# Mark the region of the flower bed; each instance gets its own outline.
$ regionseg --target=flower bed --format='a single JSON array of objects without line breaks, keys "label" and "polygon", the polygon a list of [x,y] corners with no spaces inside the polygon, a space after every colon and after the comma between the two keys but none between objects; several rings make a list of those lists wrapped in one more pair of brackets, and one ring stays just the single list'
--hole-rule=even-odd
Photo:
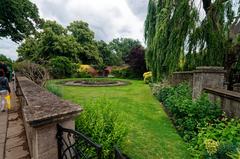
[{"label": "flower bed", "polygon": [[153,87],[153,92],[156,97],[162,102],[165,108],[171,117],[174,124],[178,132],[183,139],[190,144],[190,149],[195,158],[207,158],[220,159],[222,158],[227,159],[233,156],[237,155],[240,144],[240,119],[231,119],[226,117],[218,105],[218,104],[210,102],[207,95],[205,93],[199,98],[193,101],[191,94],[191,88],[185,84],[181,84],[175,87],[170,86],[165,84],[161,84]]}]

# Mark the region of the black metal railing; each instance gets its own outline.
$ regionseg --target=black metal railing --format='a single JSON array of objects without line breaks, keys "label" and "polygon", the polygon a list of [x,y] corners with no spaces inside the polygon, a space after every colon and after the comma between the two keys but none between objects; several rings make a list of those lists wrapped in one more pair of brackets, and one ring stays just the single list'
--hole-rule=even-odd
[{"label": "black metal railing", "polygon": [[61,159],[101,159],[102,152],[102,148],[100,145],[96,144],[89,139],[89,138],[82,134],[76,131],[69,129],[63,128],[62,126],[58,125],[57,126],[57,130],[58,150],[58,158]]},{"label": "black metal railing", "polygon": [[125,155],[123,154],[122,153],[118,148],[119,147],[115,146],[114,151],[114,159],[128,159],[130,158]]}]

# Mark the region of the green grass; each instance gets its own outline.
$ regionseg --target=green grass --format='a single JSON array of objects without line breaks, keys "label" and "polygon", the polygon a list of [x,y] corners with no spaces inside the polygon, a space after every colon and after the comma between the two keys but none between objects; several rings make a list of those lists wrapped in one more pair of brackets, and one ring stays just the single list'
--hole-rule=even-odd
[{"label": "green grass", "polygon": [[94,100],[101,97],[107,98],[115,104],[113,109],[120,113],[126,124],[128,128],[128,134],[125,141],[122,151],[133,159],[187,159],[191,158],[187,149],[186,143],[182,141],[181,137],[177,133],[171,122],[158,101],[152,96],[151,91],[148,85],[144,84],[143,81],[127,80],[132,83],[128,86],[108,87],[88,87],[66,86],[62,87],[63,89],[63,98],[69,100],[82,106],[83,108],[88,106],[88,101]]}]

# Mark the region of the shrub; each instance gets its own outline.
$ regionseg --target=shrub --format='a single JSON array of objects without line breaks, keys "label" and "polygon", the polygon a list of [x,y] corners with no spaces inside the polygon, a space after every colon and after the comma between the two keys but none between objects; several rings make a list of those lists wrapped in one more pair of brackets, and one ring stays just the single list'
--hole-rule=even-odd
[{"label": "shrub", "polygon": [[78,64],[77,67],[78,68],[75,74],[74,73],[74,77],[81,78],[89,78],[94,77],[97,73],[95,69],[89,65],[84,65]]},{"label": "shrub", "polygon": [[75,67],[73,63],[66,57],[60,56],[56,56],[58,57],[55,57],[51,59],[50,60],[49,64],[50,70],[50,72],[53,78],[62,78],[71,77],[75,70]]},{"label": "shrub", "polygon": [[142,75],[146,70],[147,72],[146,68],[145,55],[145,49],[140,45],[138,46],[134,46],[136,47],[132,48],[129,54],[125,59],[126,64],[128,64],[130,66],[129,69],[131,73],[131,78],[142,79]]},{"label": "shrub", "polygon": [[129,69],[129,67],[119,67],[117,68],[113,68],[112,72],[111,73],[114,77],[119,78],[130,78],[131,77],[131,73]]},{"label": "shrub", "polygon": [[196,158],[202,158],[225,159],[229,158],[229,153],[236,155],[236,151],[239,146],[240,140],[240,120],[227,118],[223,113],[217,103],[213,103],[209,101],[208,96],[204,94],[196,100],[192,101],[191,91],[190,87],[185,84],[181,84],[172,88],[168,85],[159,85],[153,86],[154,94],[159,100],[163,102],[165,107],[169,111],[176,129],[186,142],[189,142],[191,146],[190,147]]},{"label": "shrub", "polygon": [[145,85],[146,84],[150,84],[148,83],[152,82],[152,72],[146,72],[143,74],[144,80]]},{"label": "shrub", "polygon": [[49,74],[46,68],[42,66],[31,62],[26,60],[27,61],[18,62],[13,65],[15,71],[25,76],[36,83],[37,84],[41,86],[43,86],[45,83],[49,78]]},{"label": "shrub", "polygon": [[227,155],[232,159],[239,159],[240,157],[240,149],[236,148],[238,149],[234,152],[228,153]]},{"label": "shrub", "polygon": [[87,136],[88,136],[95,142],[103,146],[103,158],[109,158],[112,152],[113,148],[114,145],[118,145],[121,147],[123,139],[126,134],[126,129],[124,125],[120,119],[119,115],[111,109],[112,104],[104,98],[85,104],[89,107],[84,109],[86,110],[77,118],[76,123],[76,130],[83,133]]},{"label": "shrub", "polygon": [[[205,127],[200,128],[200,130],[197,136],[195,141],[196,147],[196,149],[203,151],[205,150],[205,149],[202,143],[203,143],[206,138],[209,138],[213,140],[218,141],[220,145],[218,150],[216,154],[214,155],[223,158],[229,158],[228,155],[229,152],[236,151],[236,150],[240,143],[240,120],[238,119],[229,119],[226,117],[224,117],[220,119],[215,119],[214,121],[207,123]],[[210,153],[206,154],[209,155],[209,154]]]}]

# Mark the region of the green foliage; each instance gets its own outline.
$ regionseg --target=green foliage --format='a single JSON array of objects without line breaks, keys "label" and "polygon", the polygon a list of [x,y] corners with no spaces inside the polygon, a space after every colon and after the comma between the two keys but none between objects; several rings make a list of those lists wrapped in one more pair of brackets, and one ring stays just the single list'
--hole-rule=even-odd
[{"label": "green foliage", "polygon": [[185,141],[190,143],[190,151],[191,149],[195,158],[204,158],[223,159],[227,159],[230,152],[235,152],[240,142],[240,119],[230,119],[222,115],[223,113],[218,105],[218,104],[210,102],[206,94],[204,94],[199,98],[195,100],[192,100],[190,88],[186,85],[182,84],[174,87],[171,87],[167,85],[163,86],[157,86],[154,91],[157,98],[164,103],[164,105],[171,116],[174,124],[177,130],[182,137]]},{"label": "green foliage", "polygon": [[58,56],[53,58],[49,61],[50,72],[54,79],[55,78],[62,78],[71,77],[75,69],[74,66],[69,59],[65,57]]},{"label": "green foliage", "polygon": [[84,134],[89,137],[95,142],[103,146],[103,158],[109,158],[112,152],[114,145],[117,145],[122,146],[122,144],[123,140],[126,135],[126,127],[120,119],[118,113],[113,110],[112,109],[112,103],[106,99],[102,98],[99,99],[88,104],[88,108],[84,110],[84,112],[77,118],[76,123],[76,130],[83,133]]},{"label": "green foliage", "polygon": [[0,61],[4,62],[6,64],[11,67],[12,67],[13,62],[9,57],[8,59],[5,55],[1,54],[0,55]]},{"label": "green foliage", "polygon": [[114,39],[109,43],[109,47],[112,52],[116,55],[118,60],[116,61],[115,65],[121,65],[125,63],[125,59],[130,53],[131,49],[132,49],[137,46],[141,45],[141,43],[137,40],[132,39],[128,38],[116,38],[118,39]]},{"label": "green foliage", "polygon": [[[236,151],[237,146],[239,146],[240,142],[240,120],[233,119],[229,119],[226,117],[221,118],[223,119],[215,119],[214,121],[207,123],[207,125],[198,129],[200,130],[196,138],[197,139],[192,142],[196,144],[195,149],[199,150],[204,152],[206,150],[203,144],[204,140],[209,139],[211,139],[219,142],[220,146],[215,154],[210,156],[214,156],[217,158],[229,158],[228,155],[229,152]],[[209,154],[210,153],[206,154],[209,155]]]},{"label": "green foliage", "polygon": [[[177,133],[168,117],[162,108],[159,103],[152,95],[148,85],[144,84],[142,80],[120,80],[121,81],[126,81],[132,84],[128,85],[119,87],[72,87],[63,85],[64,97],[62,98],[69,100],[82,106],[84,110],[86,109],[88,110],[89,105],[94,109],[100,109],[98,106],[105,107],[105,103],[91,106],[92,101],[98,100],[100,98],[105,98],[112,103],[111,108],[115,112],[122,115],[119,116],[120,120],[123,120],[128,131],[126,138],[124,140],[124,144],[121,150],[128,155],[131,159],[158,159],[163,158],[170,159],[181,159],[185,158],[187,159],[191,158],[187,149],[187,143],[184,143],[183,141]],[[56,80],[56,83],[64,82],[66,80]],[[102,78],[95,79],[96,80],[102,80],[104,81],[108,79]],[[118,80],[120,79],[110,79],[113,80]]]},{"label": "green foliage", "polygon": [[94,38],[94,32],[89,29],[89,27],[88,23],[81,21],[75,21],[71,23],[70,24],[67,28],[72,34],[76,39],[78,42],[79,43],[83,44],[88,43],[92,43]]},{"label": "green foliage", "polygon": [[71,23],[70,24],[70,25],[66,27],[71,34],[76,40],[80,45],[79,55],[81,60],[83,64],[102,64],[102,59],[99,54],[99,50],[98,49],[97,44],[94,40],[94,32],[90,30],[88,23],[81,21],[75,21]]},{"label": "green foliage", "polygon": [[232,152],[227,155],[232,159],[239,159],[240,157],[240,149],[237,149],[236,152]]},{"label": "green foliage", "polygon": [[184,46],[191,29],[195,25],[194,21],[197,17],[196,14],[196,10],[192,4],[193,3],[189,3],[189,0],[184,0],[176,2],[172,0],[164,0],[166,1],[157,0],[159,1],[151,0],[149,2],[149,6],[147,18],[145,22],[145,37],[148,47],[146,55],[147,64],[149,68],[153,73],[153,79],[158,80],[173,71],[178,67],[182,51],[184,50]]},{"label": "green foliage", "polygon": [[126,67],[120,68],[122,67],[114,69],[113,69],[111,73],[114,77],[119,78],[131,78],[131,72],[129,68],[130,67]]},{"label": "green foliage", "polygon": [[97,44],[98,50],[100,54],[100,56],[103,60],[103,64],[106,66],[111,66],[115,65],[119,62],[119,58],[117,57],[116,53],[113,52],[110,48],[108,44],[101,40],[102,41],[98,41]]},{"label": "green foliage", "polygon": [[57,35],[65,35],[67,34],[67,30],[61,25],[59,24],[55,21],[45,20],[47,21],[43,21],[40,27],[41,29],[46,30],[50,30]]},{"label": "green foliage", "polygon": [[[18,54],[21,59],[27,59],[35,62],[40,64],[47,65],[50,59],[57,56],[61,56],[69,58],[72,62],[76,63],[83,62],[81,63],[95,64],[102,63],[102,60],[99,54],[98,50],[94,41],[88,41],[91,39],[87,39],[84,43],[82,39],[80,44],[73,32],[72,35],[67,34],[68,30],[59,24],[54,21],[45,21],[41,26],[42,30],[33,37],[28,38],[21,44],[17,50]],[[81,31],[85,33],[87,31],[92,32],[88,30],[83,30],[74,25],[74,29]],[[73,27],[72,24],[69,26],[72,31]]]},{"label": "green foliage", "polygon": [[56,85],[52,82],[51,81],[47,83],[46,86],[45,86],[48,91],[54,94],[59,97],[63,97],[63,92],[61,87],[57,85]]},{"label": "green foliage", "polygon": [[29,0],[1,0],[0,3],[0,37],[10,37],[14,42],[18,42],[23,40],[26,36],[33,34],[35,32],[35,28],[38,24],[40,22],[40,18],[39,18],[37,6],[34,4]]},{"label": "green foliage", "polygon": [[[238,57],[239,47],[236,41],[236,31],[238,27],[237,23],[239,19],[239,12],[236,12],[236,8],[240,6],[239,4],[233,0],[224,1],[202,0],[198,4],[194,1],[184,0],[179,1],[171,0],[149,0],[148,13],[145,22],[145,38],[147,45],[146,59],[148,68],[153,72],[153,78],[157,81],[169,74],[179,69],[179,65],[182,65],[182,61],[185,61],[184,70],[191,70],[200,65],[209,66],[223,66],[227,69],[231,68],[233,64]],[[201,10],[202,6],[200,6],[202,3],[206,15],[202,14]],[[183,57],[181,56],[187,54],[187,56]]]}]

